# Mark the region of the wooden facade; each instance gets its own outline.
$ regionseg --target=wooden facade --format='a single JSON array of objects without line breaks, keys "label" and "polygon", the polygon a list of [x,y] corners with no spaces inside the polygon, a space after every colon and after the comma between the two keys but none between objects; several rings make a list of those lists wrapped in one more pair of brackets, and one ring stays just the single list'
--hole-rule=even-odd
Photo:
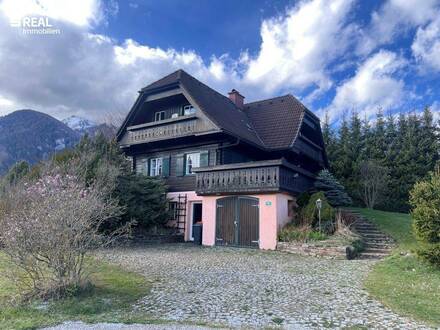
[{"label": "wooden facade", "polygon": [[282,160],[258,161],[225,165],[202,167],[195,169],[196,175],[196,194],[203,195],[233,194],[248,193],[259,193],[278,192],[283,191],[293,193],[300,193],[308,189],[313,183],[313,175]]},{"label": "wooden facade", "polygon": [[[327,164],[319,121],[315,116],[291,96],[244,105],[242,109],[237,108],[230,100],[197,81],[183,71],[179,71],[141,90],[139,97],[118,133],[118,141],[127,156],[132,157],[134,171],[148,175],[157,171],[150,171],[152,161],[161,163],[160,174],[166,181],[170,192],[194,191],[201,196],[258,193],[283,192],[291,194],[299,194],[312,186],[315,174]],[[186,173],[188,155],[198,153],[198,163],[193,169],[192,173]]]}]

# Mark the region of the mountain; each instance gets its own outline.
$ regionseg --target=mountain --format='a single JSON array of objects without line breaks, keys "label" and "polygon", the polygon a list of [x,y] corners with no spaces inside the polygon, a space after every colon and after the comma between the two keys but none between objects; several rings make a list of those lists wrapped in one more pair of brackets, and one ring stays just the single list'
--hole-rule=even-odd
[{"label": "mountain", "polygon": [[74,145],[79,141],[81,134],[73,130],[68,126],[62,122],[46,114],[37,111],[25,109],[27,110],[19,110],[0,118],[0,174],[4,173],[9,167],[18,161],[24,160],[32,164],[48,157],[55,152]]},{"label": "mountain", "polygon": [[100,133],[105,134],[103,135],[110,139],[116,135],[117,129],[114,125],[104,123],[98,124],[90,120],[77,116],[73,115],[61,121],[73,130],[77,132],[82,135],[87,134],[91,137],[93,137]]},{"label": "mountain", "polygon": [[63,123],[65,124],[73,130],[82,133],[93,127],[97,126],[97,124],[96,123],[92,121],[78,116],[73,115],[69,117],[62,120]]}]

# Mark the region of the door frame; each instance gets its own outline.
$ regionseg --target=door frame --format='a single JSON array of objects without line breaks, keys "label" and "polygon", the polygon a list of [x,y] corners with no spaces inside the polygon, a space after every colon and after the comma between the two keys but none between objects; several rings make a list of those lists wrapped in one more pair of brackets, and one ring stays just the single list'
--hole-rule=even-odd
[{"label": "door frame", "polygon": [[190,204],[189,220],[187,221],[189,222],[188,229],[188,238],[190,241],[194,241],[193,232],[193,223],[194,209],[194,205],[198,204],[202,205],[202,218],[203,216],[203,205],[202,201],[191,201]]}]

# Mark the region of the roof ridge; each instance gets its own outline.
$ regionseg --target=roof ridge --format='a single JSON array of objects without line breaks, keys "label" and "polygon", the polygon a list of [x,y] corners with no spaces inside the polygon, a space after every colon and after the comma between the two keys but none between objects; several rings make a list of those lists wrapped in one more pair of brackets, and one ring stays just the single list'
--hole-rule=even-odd
[{"label": "roof ridge", "polygon": [[241,109],[237,107],[233,101],[229,99],[230,98],[226,96],[219,92],[213,88],[209,86],[193,76],[189,74],[183,70],[181,71],[184,73],[190,78],[196,81],[200,84],[207,88],[211,91],[220,96],[226,99],[230,102],[235,106],[237,110],[241,111]]},{"label": "roof ridge", "polygon": [[257,103],[265,102],[270,101],[277,99],[288,97],[290,96],[293,97],[293,95],[289,93],[290,94],[287,94],[270,98],[266,99],[259,100],[251,102],[245,103],[244,106],[251,105]]},{"label": "roof ridge", "polygon": [[150,86],[152,86],[166,80],[167,79],[172,76],[175,75],[177,76],[177,80],[180,80],[181,78],[181,73],[185,71],[183,69],[179,69],[159,79],[152,82],[146,86],[141,89],[141,90],[145,90],[150,88]]}]

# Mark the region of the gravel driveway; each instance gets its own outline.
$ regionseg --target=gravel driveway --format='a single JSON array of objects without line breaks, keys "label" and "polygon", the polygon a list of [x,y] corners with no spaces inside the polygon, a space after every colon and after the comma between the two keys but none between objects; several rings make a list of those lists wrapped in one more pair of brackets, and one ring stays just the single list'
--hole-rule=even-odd
[{"label": "gravel driveway", "polygon": [[295,329],[324,328],[388,328],[421,329],[422,325],[394,313],[370,297],[362,288],[362,280],[374,262],[366,260],[355,261],[334,260],[295,256],[286,253],[233,248],[206,248],[183,244],[117,249],[100,252],[102,257],[155,280],[151,294],[138,302],[134,308],[149,313],[152,317],[181,322],[189,321],[234,327],[274,327],[278,326]]}]

